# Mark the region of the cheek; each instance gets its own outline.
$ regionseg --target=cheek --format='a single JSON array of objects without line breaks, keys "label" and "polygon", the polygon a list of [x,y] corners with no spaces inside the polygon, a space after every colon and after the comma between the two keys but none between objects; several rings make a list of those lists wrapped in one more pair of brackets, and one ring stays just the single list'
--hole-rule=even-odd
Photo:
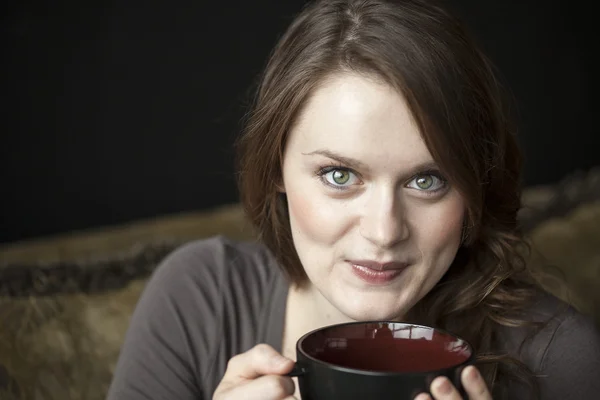
[{"label": "cheek", "polygon": [[344,212],[338,207],[334,207],[331,202],[324,199],[317,194],[305,190],[303,191],[287,191],[288,206],[290,217],[291,227],[295,237],[300,238],[304,238],[314,242],[319,242],[323,244],[330,244],[334,242],[343,231],[344,221]]},{"label": "cheek", "polygon": [[454,198],[449,201],[420,214],[423,218],[415,222],[418,231],[420,231],[421,244],[425,247],[432,249],[437,248],[440,253],[446,250],[454,252],[460,245],[464,215],[464,202],[459,198]]}]

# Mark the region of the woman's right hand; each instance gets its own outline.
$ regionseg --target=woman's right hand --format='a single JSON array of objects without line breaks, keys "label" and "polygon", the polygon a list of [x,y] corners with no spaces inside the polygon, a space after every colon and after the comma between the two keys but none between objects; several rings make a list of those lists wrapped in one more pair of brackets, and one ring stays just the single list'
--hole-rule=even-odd
[{"label": "woman's right hand", "polygon": [[294,362],[280,354],[270,346],[265,344],[259,344],[246,352],[235,356],[229,360],[225,373],[213,396],[213,400],[245,399],[250,400],[290,400],[294,398],[295,385],[291,378],[283,375],[293,370]]}]

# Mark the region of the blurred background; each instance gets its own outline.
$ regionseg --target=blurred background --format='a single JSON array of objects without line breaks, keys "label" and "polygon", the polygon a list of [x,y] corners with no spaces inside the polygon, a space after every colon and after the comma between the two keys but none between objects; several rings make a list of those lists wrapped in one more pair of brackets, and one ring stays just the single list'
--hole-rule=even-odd
[{"label": "blurred background", "polygon": [[[0,241],[4,243],[195,210],[202,210],[237,201],[234,175],[232,145],[257,78],[275,41],[304,2],[299,0],[276,0],[215,2],[186,0],[177,2],[157,1],[58,0],[54,1],[24,0],[5,3],[2,7],[2,119],[0,148],[2,205],[0,213]],[[447,0],[448,4],[466,21],[514,94],[519,113],[520,138],[526,154],[525,184],[532,185],[554,183],[575,170],[585,170],[600,163],[597,125],[591,116],[598,87],[594,72],[600,69],[592,58],[597,37],[593,13],[577,0],[544,1],[530,0]]]},{"label": "blurred background", "polygon": [[[233,165],[233,143],[241,127],[240,122],[271,48],[304,2],[299,0],[209,1],[8,0],[0,6],[0,41],[2,45],[0,156],[0,399],[104,400],[129,320],[149,276],[165,256],[186,241],[222,234],[234,239],[255,239],[238,203]],[[501,80],[512,90],[519,121],[519,138],[526,154],[524,205],[519,220],[533,251],[526,260],[544,288],[591,317],[600,327],[600,139],[592,110],[596,110],[598,61],[591,59],[597,48],[596,15],[579,0],[444,0],[462,18],[501,73]]]}]

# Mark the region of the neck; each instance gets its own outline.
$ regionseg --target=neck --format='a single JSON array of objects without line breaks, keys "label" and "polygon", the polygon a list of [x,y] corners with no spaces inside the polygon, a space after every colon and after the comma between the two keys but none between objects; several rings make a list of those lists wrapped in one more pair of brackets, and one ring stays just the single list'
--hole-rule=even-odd
[{"label": "neck", "polygon": [[288,294],[285,323],[285,335],[288,341],[296,342],[304,334],[316,329],[329,325],[354,321],[334,307],[329,302],[314,286],[309,284],[303,287],[291,285]]}]

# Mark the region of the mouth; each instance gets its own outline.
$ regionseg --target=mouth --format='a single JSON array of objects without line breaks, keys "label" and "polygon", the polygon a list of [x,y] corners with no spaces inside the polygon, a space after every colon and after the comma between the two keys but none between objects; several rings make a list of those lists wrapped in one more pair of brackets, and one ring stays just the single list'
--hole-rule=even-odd
[{"label": "mouth", "polygon": [[389,283],[401,275],[405,271],[409,264],[405,262],[395,262],[397,261],[382,263],[365,260],[347,260],[348,264],[350,265],[353,272],[360,280],[372,285],[384,285]]},{"label": "mouth", "polygon": [[349,263],[356,266],[366,268],[375,271],[379,271],[400,270],[406,268],[409,264],[408,262],[394,261],[384,262],[380,262],[369,260],[348,260]]}]

